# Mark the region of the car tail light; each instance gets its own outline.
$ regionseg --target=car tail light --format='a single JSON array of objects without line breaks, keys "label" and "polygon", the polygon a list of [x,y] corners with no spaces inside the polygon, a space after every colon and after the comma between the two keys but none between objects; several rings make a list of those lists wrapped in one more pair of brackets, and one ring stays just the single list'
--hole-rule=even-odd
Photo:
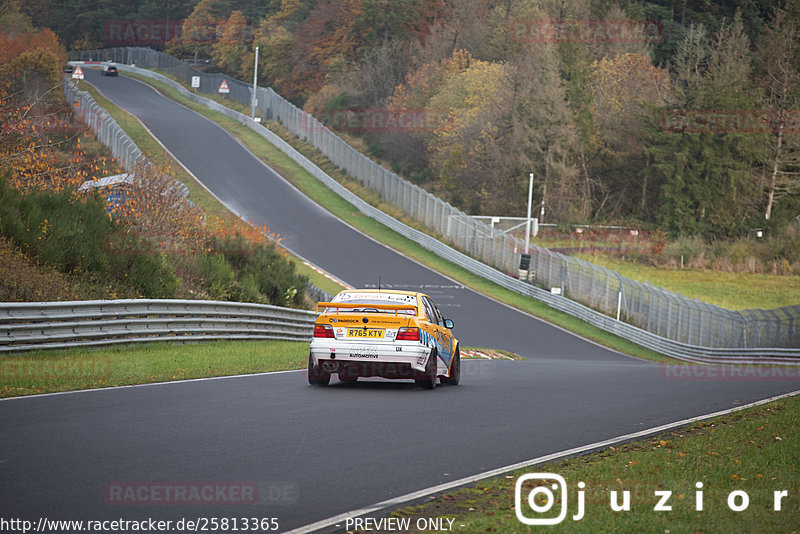
[{"label": "car tail light", "polygon": [[335,338],[333,329],[330,325],[324,324],[315,324],[314,331],[314,337],[319,338]]},{"label": "car tail light", "polygon": [[414,327],[401,327],[398,331],[396,338],[397,341],[420,341],[420,333],[418,328]]}]

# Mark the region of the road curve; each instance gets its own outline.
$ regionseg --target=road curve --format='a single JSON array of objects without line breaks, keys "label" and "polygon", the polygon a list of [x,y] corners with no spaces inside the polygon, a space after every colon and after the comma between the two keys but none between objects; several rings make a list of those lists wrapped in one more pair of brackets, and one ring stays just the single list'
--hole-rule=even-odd
[{"label": "road curve", "polygon": [[[220,127],[127,77],[103,78],[86,68],[87,79],[113,101],[140,118],[152,133],[217,196],[240,214],[281,234],[288,247],[356,287],[376,283],[378,277],[396,287],[423,287],[441,303],[444,314],[456,321],[455,333],[465,344],[506,348],[530,358],[524,362],[464,361],[462,386],[418,391],[411,382],[362,381],[351,386],[335,382],[325,389],[308,387],[302,371],[82,392],[0,401],[0,516],[30,519],[176,519],[206,517],[277,517],[283,531],[387,499],[505,465],[793,391],[798,381],[754,380],[689,380],[671,375],[663,366],[617,354],[476,294],[363,236],[314,204],[263,165]],[[210,482],[253,485],[259,489],[255,503],[231,504],[220,497],[201,505],[169,504],[154,501],[120,504],[107,497],[109,488],[156,482],[163,486]]]}]

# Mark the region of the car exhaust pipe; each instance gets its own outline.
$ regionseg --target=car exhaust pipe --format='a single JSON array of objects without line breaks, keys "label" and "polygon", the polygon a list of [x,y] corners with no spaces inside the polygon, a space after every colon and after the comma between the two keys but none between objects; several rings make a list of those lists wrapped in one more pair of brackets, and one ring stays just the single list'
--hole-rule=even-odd
[{"label": "car exhaust pipe", "polygon": [[322,366],[323,370],[329,373],[333,373],[337,371],[339,367],[339,363],[334,361],[323,361]]}]

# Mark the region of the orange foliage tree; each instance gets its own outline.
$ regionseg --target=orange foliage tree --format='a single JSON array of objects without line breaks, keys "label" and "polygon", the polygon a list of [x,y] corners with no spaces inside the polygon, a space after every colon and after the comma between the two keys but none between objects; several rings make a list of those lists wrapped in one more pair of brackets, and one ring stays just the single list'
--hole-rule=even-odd
[{"label": "orange foliage tree", "polygon": [[253,246],[265,243],[265,239],[278,244],[281,239],[266,227],[248,223],[237,218],[224,218],[211,214],[207,214],[199,207],[189,202],[182,191],[182,185],[173,178],[170,167],[158,167],[149,163],[140,163],[132,172],[133,179],[124,186],[124,201],[109,208],[116,218],[128,223],[126,232],[133,232],[148,239],[149,243],[158,251],[168,254],[205,254],[211,252],[215,241],[238,237],[244,239],[247,244]]},{"label": "orange foliage tree", "polygon": [[211,54],[216,64],[230,74],[237,76],[252,76],[253,55],[251,50],[253,38],[253,31],[241,11],[236,10],[232,12],[228,20],[220,24],[218,31],[218,40],[212,45]]},{"label": "orange foliage tree", "polygon": [[59,83],[61,68],[66,59],[66,53],[51,30],[35,30],[26,23],[17,28],[6,28],[0,32],[0,139],[0,163],[6,170],[8,180],[16,187],[23,190],[36,189],[60,190],[73,188],[99,171],[102,165],[85,159],[81,138],[86,127],[74,123],[69,109],[64,105]]}]

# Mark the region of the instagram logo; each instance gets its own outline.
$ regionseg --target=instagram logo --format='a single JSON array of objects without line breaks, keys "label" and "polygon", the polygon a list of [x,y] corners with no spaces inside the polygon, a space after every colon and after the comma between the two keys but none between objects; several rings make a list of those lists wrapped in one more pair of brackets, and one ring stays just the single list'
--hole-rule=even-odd
[{"label": "instagram logo", "polygon": [[[531,473],[520,476],[517,480],[515,486],[515,512],[519,521],[527,525],[553,525],[561,523],[566,517],[567,511],[568,496],[566,482],[562,476],[552,473]],[[522,499],[523,485],[528,481],[536,481],[540,484],[531,487],[524,504]],[[582,491],[579,495],[578,513],[572,520],[582,519],[584,507]],[[558,498],[560,493],[560,507],[556,516],[552,510]],[[529,517],[523,509],[524,505],[532,514],[543,515],[542,517]],[[577,485],[581,488],[585,487],[585,483],[581,482]],[[541,481],[550,481],[542,486]]]},{"label": "instagram logo", "polygon": [[[552,473],[532,473],[520,476],[515,483],[515,510],[517,518],[521,523],[528,525],[553,525],[561,523],[567,517],[568,495],[566,481],[562,476]],[[674,494],[673,490],[653,489],[653,513],[672,512],[674,504],[680,507],[684,493],[678,493],[678,502],[670,502]],[[631,490],[620,491],[615,489],[608,489],[609,509],[614,512],[631,512]],[[728,494],[727,503],[730,511],[737,513],[746,511],[750,504],[750,498],[747,492],[741,489],[735,489]],[[573,521],[580,521],[585,516],[586,484],[582,481],[577,483],[577,513],[572,516]],[[696,481],[694,512],[704,511],[704,482]],[[789,497],[788,490],[773,491],[772,509],[777,512],[785,509],[782,500]],[[640,505],[649,506],[639,494],[637,500]],[[560,506],[557,515],[553,508],[560,500]],[[523,501],[523,492],[527,492],[527,498]],[[603,491],[601,484],[595,490]]]}]

